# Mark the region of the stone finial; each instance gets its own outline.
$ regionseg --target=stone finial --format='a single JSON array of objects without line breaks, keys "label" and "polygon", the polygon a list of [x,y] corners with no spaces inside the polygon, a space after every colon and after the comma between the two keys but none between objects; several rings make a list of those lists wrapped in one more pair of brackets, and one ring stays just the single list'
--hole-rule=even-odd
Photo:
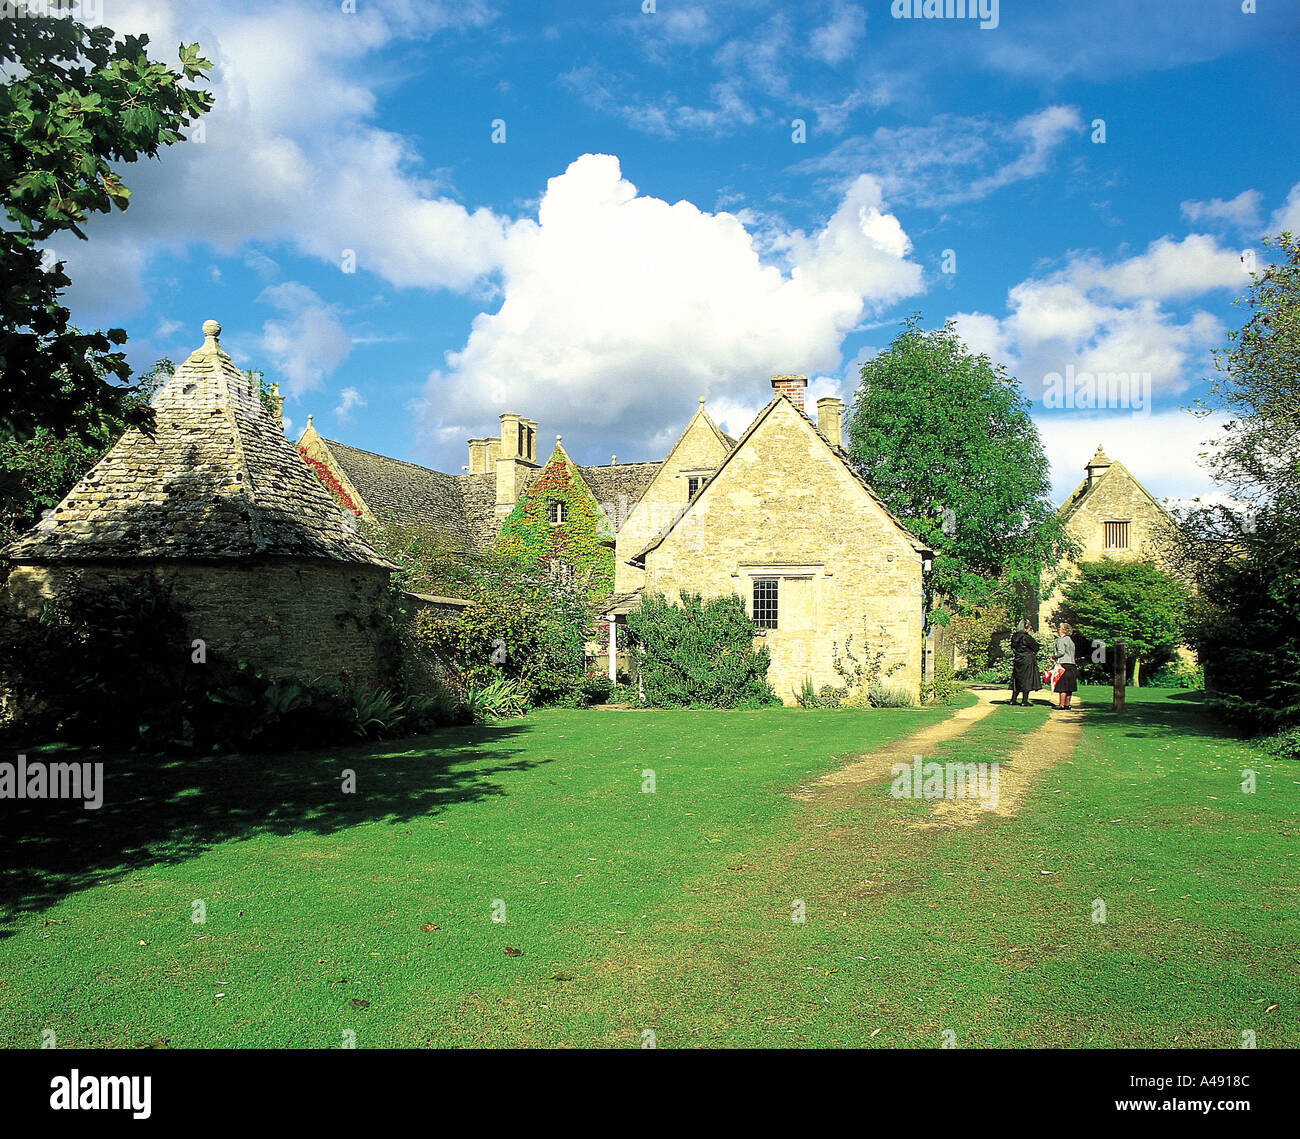
[{"label": "stone finial", "polygon": [[611,454],[611,466],[617,466],[617,454]]},{"label": "stone finial", "polygon": [[217,320],[210,319],[205,321],[202,327],[205,338],[208,343],[204,346],[216,346],[223,328]]},{"label": "stone finial", "polygon": [[701,396],[698,400],[701,407],[704,407],[706,400],[706,396]]},{"label": "stone finial", "polygon": [[556,439],[557,445],[562,443],[562,434],[557,434]]},{"label": "stone finial", "polygon": [[308,428],[312,428],[313,424],[314,415],[310,413],[308,415],[307,424]]}]

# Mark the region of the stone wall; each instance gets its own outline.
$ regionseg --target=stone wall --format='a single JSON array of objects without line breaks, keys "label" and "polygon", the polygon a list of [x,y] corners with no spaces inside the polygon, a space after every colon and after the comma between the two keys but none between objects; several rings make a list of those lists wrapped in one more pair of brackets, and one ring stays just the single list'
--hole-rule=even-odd
[{"label": "stone wall", "polygon": [[647,556],[646,588],[675,598],[680,588],[708,596],[737,592],[752,610],[752,581],[757,577],[780,578],[780,626],[763,634],[773,657],[768,679],[782,701],[791,704],[806,675],[817,686],[842,684],[832,664],[832,641],[843,647],[849,633],[859,656],[865,634],[888,653],[885,663],[901,666],[887,681],[919,696],[921,677],[922,556],[794,407],[783,399],[773,409],[659,547]]},{"label": "stone wall", "polygon": [[243,661],[271,676],[364,687],[391,687],[398,679],[399,660],[393,630],[386,609],[388,573],[377,567],[324,562],[265,560],[239,563],[66,563],[58,566],[20,565],[13,568],[7,583],[9,602],[32,614],[72,577],[93,589],[94,583],[129,578],[146,571],[172,586],[175,602],[186,614],[190,639],[203,639],[209,651],[233,661]]}]

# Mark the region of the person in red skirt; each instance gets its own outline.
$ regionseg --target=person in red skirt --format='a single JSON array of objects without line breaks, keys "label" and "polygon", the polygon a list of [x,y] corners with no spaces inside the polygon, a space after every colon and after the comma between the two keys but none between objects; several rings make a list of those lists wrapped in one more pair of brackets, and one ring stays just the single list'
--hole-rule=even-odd
[{"label": "person in red skirt", "polygon": [[1054,645],[1053,658],[1055,664],[1060,665],[1063,671],[1053,688],[1058,696],[1058,707],[1062,710],[1070,709],[1072,696],[1077,689],[1077,680],[1075,654],[1075,645],[1072,626],[1063,622],[1059,625],[1057,638]]}]

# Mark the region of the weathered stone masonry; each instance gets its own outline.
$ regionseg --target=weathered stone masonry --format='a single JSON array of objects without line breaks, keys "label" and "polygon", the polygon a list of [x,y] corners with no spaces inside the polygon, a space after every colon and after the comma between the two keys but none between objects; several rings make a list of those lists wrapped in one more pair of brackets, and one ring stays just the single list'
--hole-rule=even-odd
[{"label": "weathered stone masonry", "polygon": [[128,579],[146,573],[171,586],[175,600],[186,613],[190,638],[204,640],[208,649],[277,676],[363,686],[392,684],[398,663],[386,609],[389,578],[394,568],[359,535],[354,519],[341,510],[284,436],[279,418],[264,407],[255,387],[219,346],[220,325],[211,320],[204,325],[205,341],[155,396],[156,430],[152,438],[132,428],[44,520],[4,551],[15,564],[7,585],[9,601],[33,613],[46,598],[69,586]]}]

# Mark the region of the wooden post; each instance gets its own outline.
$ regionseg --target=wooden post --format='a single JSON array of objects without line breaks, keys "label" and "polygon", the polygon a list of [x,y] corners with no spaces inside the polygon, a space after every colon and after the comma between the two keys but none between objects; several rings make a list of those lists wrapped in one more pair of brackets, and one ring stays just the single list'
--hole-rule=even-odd
[{"label": "wooden post", "polygon": [[617,684],[617,626],[615,614],[609,614],[609,677],[611,684]]},{"label": "wooden post", "polygon": [[1125,644],[1121,642],[1114,645],[1114,674],[1113,697],[1113,709],[1118,712],[1124,712],[1126,704],[1126,675],[1127,671],[1126,650]]}]

